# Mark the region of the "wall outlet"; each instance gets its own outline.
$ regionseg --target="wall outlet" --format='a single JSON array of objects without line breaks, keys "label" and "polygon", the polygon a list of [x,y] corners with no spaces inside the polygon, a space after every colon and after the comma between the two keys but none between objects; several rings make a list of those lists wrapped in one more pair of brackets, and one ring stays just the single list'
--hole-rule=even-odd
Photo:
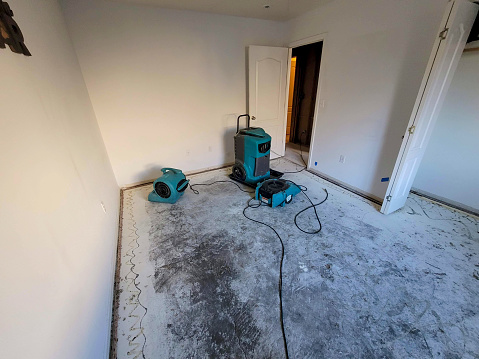
[{"label": "wall outlet", "polygon": [[341,163],[345,163],[345,156],[344,155],[340,155],[339,162]]},{"label": "wall outlet", "polygon": [[106,207],[104,203],[103,202],[99,203],[101,204],[102,210],[105,212],[103,213],[107,213]]}]

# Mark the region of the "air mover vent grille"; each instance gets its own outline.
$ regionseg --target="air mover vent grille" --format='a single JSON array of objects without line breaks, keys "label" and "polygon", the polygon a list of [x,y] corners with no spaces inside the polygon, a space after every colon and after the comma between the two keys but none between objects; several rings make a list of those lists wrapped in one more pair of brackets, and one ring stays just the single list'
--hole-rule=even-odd
[{"label": "air mover vent grille", "polygon": [[169,198],[171,195],[171,191],[168,185],[163,182],[157,182],[155,186],[155,190],[158,195],[163,198]]},{"label": "air mover vent grille", "polygon": [[269,153],[266,155],[255,159],[255,164],[254,175],[255,177],[262,176],[266,175],[270,169],[269,167],[270,161],[270,155]]},{"label": "air mover vent grille", "polygon": [[273,195],[277,193],[282,192],[289,188],[290,185],[285,181],[283,180],[266,180],[261,186],[259,190],[259,194],[263,197],[268,198],[272,198],[272,194]]}]

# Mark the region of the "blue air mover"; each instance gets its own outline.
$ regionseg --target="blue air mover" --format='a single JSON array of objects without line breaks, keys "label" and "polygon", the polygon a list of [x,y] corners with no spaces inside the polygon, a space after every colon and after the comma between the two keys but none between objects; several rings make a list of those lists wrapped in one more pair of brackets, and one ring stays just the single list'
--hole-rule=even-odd
[{"label": "blue air mover", "polygon": [[183,194],[187,187],[189,182],[184,175],[181,170],[170,168],[164,168],[161,170],[163,173],[163,175],[153,182],[153,186],[154,190],[148,195],[148,200],[152,202],[175,203]]},{"label": "blue air mover", "polygon": [[273,208],[279,206],[284,207],[285,205],[290,203],[295,195],[301,192],[300,188],[296,185],[290,182],[280,179],[270,179],[258,184],[256,188],[255,196],[256,200],[259,200],[267,204]]},{"label": "blue air mover", "polygon": [[[270,159],[271,137],[261,128],[250,127],[250,116],[246,114],[237,117],[237,131],[234,138],[235,150],[235,161],[230,178],[251,186],[256,186],[257,183],[269,178],[273,171],[275,177],[280,177],[283,173],[270,170]],[[247,128],[239,130],[239,121],[241,117],[247,117]]]}]

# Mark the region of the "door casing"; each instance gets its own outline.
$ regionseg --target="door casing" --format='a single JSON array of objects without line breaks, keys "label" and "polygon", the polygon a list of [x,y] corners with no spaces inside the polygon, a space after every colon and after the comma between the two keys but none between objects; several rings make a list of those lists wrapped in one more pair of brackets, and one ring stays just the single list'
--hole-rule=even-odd
[{"label": "door casing", "polygon": [[[324,53],[327,53],[327,37],[328,33],[322,33],[320,34],[297,40],[288,45],[289,50],[288,61],[288,74],[287,87],[289,90],[290,82],[291,60],[293,47],[294,48],[318,42],[323,42],[323,46],[321,58],[321,67],[319,75],[313,119],[313,123],[311,135],[311,139],[309,149],[309,153],[307,165],[307,169],[311,169],[312,165],[312,158],[311,154],[313,153],[314,145],[314,141],[320,109],[320,108],[324,108],[325,100],[321,98],[321,93],[324,92],[324,85],[323,80],[327,65],[327,58]],[[286,136],[286,130],[287,118],[285,118],[284,137]],[[288,100],[286,96],[286,107]],[[287,107],[286,109],[286,117],[287,115]]]}]

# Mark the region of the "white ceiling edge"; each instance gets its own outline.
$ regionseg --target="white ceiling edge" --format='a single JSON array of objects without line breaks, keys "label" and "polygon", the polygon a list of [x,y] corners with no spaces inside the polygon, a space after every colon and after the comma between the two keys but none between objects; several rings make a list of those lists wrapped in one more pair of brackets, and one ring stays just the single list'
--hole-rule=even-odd
[{"label": "white ceiling edge", "polygon": [[[260,19],[275,21],[287,21],[318,8],[335,0],[107,0],[113,2],[118,2],[131,4],[152,6],[169,9],[193,11],[208,13]],[[271,6],[266,10],[265,5]]]}]

